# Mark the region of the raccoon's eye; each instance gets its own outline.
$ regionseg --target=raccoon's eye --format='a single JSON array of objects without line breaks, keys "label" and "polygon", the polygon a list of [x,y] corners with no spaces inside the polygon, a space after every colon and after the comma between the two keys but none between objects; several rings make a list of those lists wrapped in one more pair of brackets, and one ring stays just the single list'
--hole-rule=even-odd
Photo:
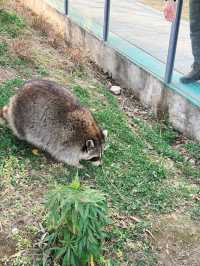
[{"label": "raccoon's eye", "polygon": [[86,143],[87,150],[90,150],[94,148],[95,146],[95,144],[93,140],[87,140]]},{"label": "raccoon's eye", "polygon": [[86,143],[82,148],[82,152],[87,152],[87,148]]}]

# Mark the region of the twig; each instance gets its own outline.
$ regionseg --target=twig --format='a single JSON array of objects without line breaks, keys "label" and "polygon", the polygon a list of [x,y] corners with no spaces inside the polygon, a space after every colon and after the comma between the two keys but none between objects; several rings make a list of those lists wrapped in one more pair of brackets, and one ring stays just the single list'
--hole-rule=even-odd
[{"label": "twig", "polygon": [[147,229],[144,231],[149,234],[154,241],[156,241],[156,239],[151,232]]}]

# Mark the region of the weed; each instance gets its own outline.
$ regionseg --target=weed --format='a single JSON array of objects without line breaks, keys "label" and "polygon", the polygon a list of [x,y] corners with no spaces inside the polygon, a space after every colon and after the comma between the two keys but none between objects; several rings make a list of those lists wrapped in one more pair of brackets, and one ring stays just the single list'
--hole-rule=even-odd
[{"label": "weed", "polygon": [[107,222],[106,214],[107,210],[106,203],[104,196],[95,190],[80,187],[80,183],[75,181],[71,185],[67,186],[58,187],[49,194],[47,205],[48,210],[47,221],[47,226],[50,233],[47,239],[51,254],[55,259],[57,261],[61,261],[63,266],[68,265],[88,265],[93,257],[95,261],[101,256],[102,244],[105,236],[103,230]]}]

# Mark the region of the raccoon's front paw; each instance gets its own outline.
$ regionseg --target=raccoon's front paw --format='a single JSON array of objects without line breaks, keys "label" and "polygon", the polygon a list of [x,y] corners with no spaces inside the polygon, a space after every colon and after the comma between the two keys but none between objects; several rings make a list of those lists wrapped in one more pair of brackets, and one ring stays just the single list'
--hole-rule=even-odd
[{"label": "raccoon's front paw", "polygon": [[93,164],[92,165],[97,167],[102,165],[102,162],[100,161],[95,161],[91,163]]}]

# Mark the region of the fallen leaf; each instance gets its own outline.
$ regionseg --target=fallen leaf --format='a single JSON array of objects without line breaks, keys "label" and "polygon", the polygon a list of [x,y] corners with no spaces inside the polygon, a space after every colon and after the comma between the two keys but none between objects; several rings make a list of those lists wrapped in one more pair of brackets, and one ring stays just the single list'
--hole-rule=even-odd
[{"label": "fallen leaf", "polygon": [[139,217],[133,216],[129,216],[129,218],[133,221],[138,223],[141,222],[141,219],[137,218]]},{"label": "fallen leaf", "polygon": [[41,155],[39,154],[39,150],[37,149],[32,149],[32,154],[36,156],[37,156]]}]

